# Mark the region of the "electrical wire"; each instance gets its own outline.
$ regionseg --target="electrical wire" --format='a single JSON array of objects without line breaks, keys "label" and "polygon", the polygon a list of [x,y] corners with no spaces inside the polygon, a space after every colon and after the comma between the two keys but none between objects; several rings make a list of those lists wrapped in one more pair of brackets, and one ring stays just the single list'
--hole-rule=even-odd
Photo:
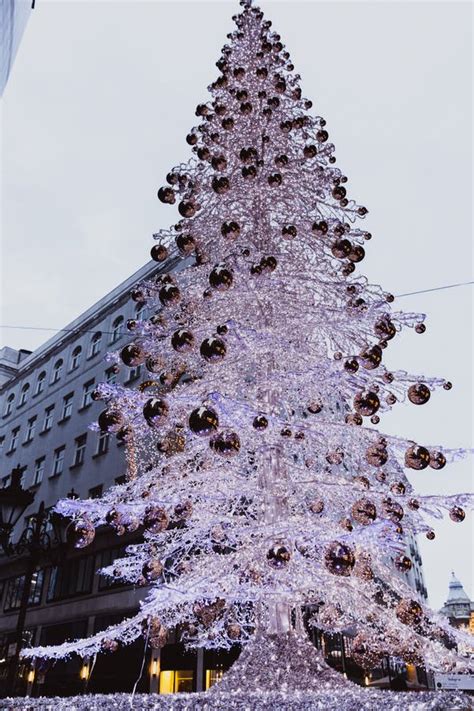
[{"label": "electrical wire", "polygon": [[[53,331],[56,333],[76,333],[78,334],[85,333],[96,334],[97,330],[81,329],[57,329],[50,327],[38,327],[18,325],[0,325],[0,329],[32,330],[49,331]],[[437,287],[395,295],[395,298],[400,298],[408,296],[450,289],[474,284],[474,281],[469,281]],[[105,335],[113,335],[114,332],[101,331],[101,333]]]}]

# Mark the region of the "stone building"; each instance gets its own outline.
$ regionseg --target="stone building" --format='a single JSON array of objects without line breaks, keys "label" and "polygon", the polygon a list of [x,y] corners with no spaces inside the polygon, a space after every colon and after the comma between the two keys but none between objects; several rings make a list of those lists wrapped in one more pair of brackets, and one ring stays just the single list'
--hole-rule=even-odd
[{"label": "stone building", "polygon": [[464,589],[462,584],[456,577],[454,572],[451,573],[451,579],[449,583],[448,596],[446,601],[440,612],[445,615],[453,626],[469,631],[474,634],[474,601],[471,601]]}]

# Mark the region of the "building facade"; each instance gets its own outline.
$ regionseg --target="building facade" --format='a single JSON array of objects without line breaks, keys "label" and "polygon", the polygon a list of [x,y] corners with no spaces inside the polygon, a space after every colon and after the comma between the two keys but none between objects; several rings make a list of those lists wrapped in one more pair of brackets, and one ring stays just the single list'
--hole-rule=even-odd
[{"label": "building facade", "polygon": [[[130,292],[136,284],[169,270],[185,267],[182,260],[178,266],[170,262],[160,265],[150,262],[35,351],[19,351],[6,347],[0,350],[0,486],[8,486],[13,468],[23,466],[23,487],[35,492],[35,500],[18,523],[12,539],[17,540],[22,529],[42,501],[48,510],[65,496],[98,497],[110,486],[124,481],[126,468],[123,445],[116,438],[88,429],[104,405],[91,399],[97,383],[108,381],[136,387],[148,376],[140,368],[116,370],[105,358],[107,352],[120,350],[132,339],[126,325],[128,320],[151,316],[130,298]],[[66,560],[43,558],[37,567],[30,590],[24,638],[24,645],[49,645],[92,634],[136,612],[147,590],[109,581],[95,572],[122,555],[126,545],[138,539],[136,534],[119,538],[109,530],[99,531],[93,543],[84,551],[68,550]],[[86,690],[107,693],[132,690],[136,682],[138,691],[198,691],[208,688],[238,656],[238,646],[228,654],[209,651],[186,652],[174,632],[162,651],[145,648],[143,639],[112,654],[100,654],[96,660],[72,658],[71,660],[20,669],[19,688],[30,695],[71,695]],[[0,555],[0,698],[6,677],[8,661],[14,652],[15,629],[25,578],[25,558]],[[315,634],[314,643],[325,650],[329,662],[342,671],[357,676],[357,671],[350,659],[350,636]],[[421,595],[427,597],[415,538],[408,538],[406,551],[414,563],[407,581]]]},{"label": "building facade", "polygon": [[464,589],[462,584],[452,571],[451,578],[449,583],[448,596],[446,601],[440,612],[448,618],[452,626],[459,628],[474,634],[474,601],[471,601]]}]

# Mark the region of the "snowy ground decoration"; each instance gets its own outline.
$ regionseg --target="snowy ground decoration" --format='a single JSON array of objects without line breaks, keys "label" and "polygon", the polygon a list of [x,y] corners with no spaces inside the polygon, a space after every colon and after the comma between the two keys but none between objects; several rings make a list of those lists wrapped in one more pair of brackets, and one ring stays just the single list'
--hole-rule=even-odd
[{"label": "snowy ground decoration", "polygon": [[103,695],[86,695],[77,697],[28,699],[22,698],[0,700],[0,711],[35,711],[39,709],[46,711],[125,711],[129,710],[192,711],[226,711],[231,709],[241,711],[308,711],[324,709],[328,711],[445,711],[470,711],[474,706],[470,698],[456,693],[418,692],[398,692],[366,690],[355,687],[355,692],[327,689],[317,693],[291,692],[229,693],[231,692],[163,695],[150,694],[133,696],[129,694]]}]

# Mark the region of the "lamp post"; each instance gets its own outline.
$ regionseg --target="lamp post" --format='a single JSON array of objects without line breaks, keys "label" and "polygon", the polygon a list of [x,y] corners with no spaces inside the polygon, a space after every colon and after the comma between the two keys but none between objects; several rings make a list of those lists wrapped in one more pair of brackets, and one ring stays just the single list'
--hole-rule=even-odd
[{"label": "lamp post", "polygon": [[63,548],[63,527],[61,523],[61,517],[56,514],[48,512],[45,508],[44,501],[40,505],[38,511],[30,516],[26,525],[21,534],[17,543],[13,543],[10,539],[15,526],[24,512],[34,502],[34,493],[23,489],[21,480],[24,468],[18,466],[12,470],[10,486],[0,489],[0,543],[6,556],[27,556],[23,587],[17,621],[15,636],[15,652],[9,663],[6,685],[6,696],[14,696],[26,617],[32,579],[43,553],[51,554],[55,548],[61,552]]}]

